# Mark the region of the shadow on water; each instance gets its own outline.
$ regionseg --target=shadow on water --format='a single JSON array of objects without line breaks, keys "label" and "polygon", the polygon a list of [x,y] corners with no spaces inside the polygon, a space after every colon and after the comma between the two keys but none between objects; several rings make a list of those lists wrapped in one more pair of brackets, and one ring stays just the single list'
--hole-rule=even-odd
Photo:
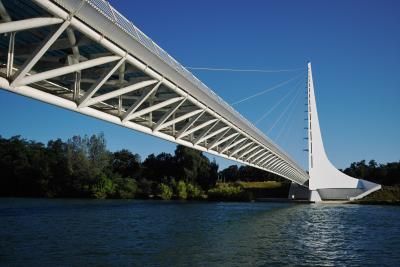
[{"label": "shadow on water", "polygon": [[377,265],[398,266],[400,262],[400,208],[384,206],[338,205],[278,203],[216,203],[167,201],[103,200],[0,199],[0,262],[6,265],[35,265],[39,263],[43,266],[76,265],[92,266],[96,265],[117,266],[252,266],[295,265],[314,266],[356,266]]}]

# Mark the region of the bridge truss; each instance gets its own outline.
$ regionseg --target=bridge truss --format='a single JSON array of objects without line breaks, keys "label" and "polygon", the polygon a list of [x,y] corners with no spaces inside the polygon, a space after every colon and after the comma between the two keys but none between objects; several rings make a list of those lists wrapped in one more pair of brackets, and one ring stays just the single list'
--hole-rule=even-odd
[{"label": "bridge truss", "polygon": [[170,141],[226,158],[276,174],[299,184],[305,184],[309,178],[308,174],[291,159],[287,154],[169,55],[104,0],[0,0],[0,87],[7,90],[142,132]]}]

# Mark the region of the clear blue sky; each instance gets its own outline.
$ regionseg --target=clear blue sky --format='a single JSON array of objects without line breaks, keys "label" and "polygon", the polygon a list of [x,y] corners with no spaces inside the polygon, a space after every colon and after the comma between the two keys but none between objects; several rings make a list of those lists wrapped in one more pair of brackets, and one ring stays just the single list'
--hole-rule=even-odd
[{"label": "clear blue sky", "polygon": [[[111,4],[185,66],[274,69],[280,69],[306,67],[306,61],[312,61],[319,114],[326,150],[333,163],[340,168],[348,166],[351,162],[371,158],[383,163],[400,159],[400,1],[250,1],[217,1],[213,0],[193,1],[144,1],[112,0]],[[71,136],[104,132],[111,150],[127,148],[145,157],[150,153],[173,152],[175,145],[162,140],[16,95],[0,91],[0,135],[7,137],[19,134],[26,138],[44,142],[59,137],[66,139]],[[197,76],[229,103],[243,98],[290,78],[299,73],[247,74],[194,71]],[[306,145],[304,141],[304,94],[299,99],[270,134],[272,139],[276,139],[288,115],[294,113],[277,142],[296,160],[306,167],[306,154],[301,151]],[[234,106],[253,123],[285,94],[295,86],[294,82],[286,87]],[[293,97],[289,96],[273,113],[258,124],[261,130],[267,131]],[[216,158],[222,168],[231,162]]]}]

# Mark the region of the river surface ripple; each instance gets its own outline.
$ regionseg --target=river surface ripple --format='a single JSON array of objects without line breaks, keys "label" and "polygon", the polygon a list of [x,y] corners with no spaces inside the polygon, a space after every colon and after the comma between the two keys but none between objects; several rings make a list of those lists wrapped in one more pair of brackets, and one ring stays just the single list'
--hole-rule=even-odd
[{"label": "river surface ripple", "polygon": [[216,266],[400,266],[400,207],[391,206],[273,203],[219,203],[162,201],[114,200],[64,200],[0,198],[0,266]]}]

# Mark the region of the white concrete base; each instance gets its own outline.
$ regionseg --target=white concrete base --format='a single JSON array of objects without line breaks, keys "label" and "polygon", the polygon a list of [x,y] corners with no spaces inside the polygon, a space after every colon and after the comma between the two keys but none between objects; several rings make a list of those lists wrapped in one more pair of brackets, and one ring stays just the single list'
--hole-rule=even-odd
[{"label": "white concrete base", "polygon": [[321,202],[322,200],[318,192],[319,191],[313,190],[311,190],[310,199],[311,202]]}]

